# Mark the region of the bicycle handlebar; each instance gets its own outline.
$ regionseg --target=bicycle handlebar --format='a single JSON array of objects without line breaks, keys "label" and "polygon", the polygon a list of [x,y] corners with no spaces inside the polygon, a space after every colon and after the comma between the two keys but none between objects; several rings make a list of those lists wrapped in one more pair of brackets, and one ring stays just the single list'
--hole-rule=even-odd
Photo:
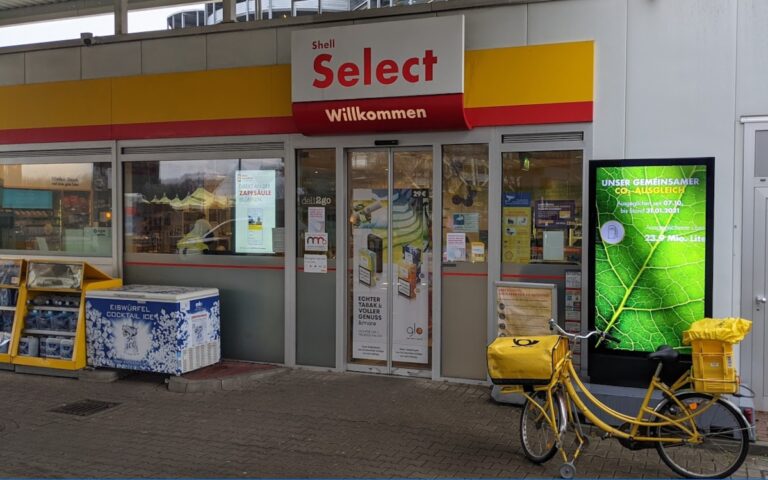
[{"label": "bicycle handlebar", "polygon": [[550,330],[558,331],[556,332],[563,336],[573,339],[587,339],[593,336],[598,336],[602,339],[617,343],[621,341],[619,339],[605,332],[595,331],[591,331],[586,334],[582,335],[567,332],[561,327],[557,323],[554,319],[550,319],[549,322]]}]

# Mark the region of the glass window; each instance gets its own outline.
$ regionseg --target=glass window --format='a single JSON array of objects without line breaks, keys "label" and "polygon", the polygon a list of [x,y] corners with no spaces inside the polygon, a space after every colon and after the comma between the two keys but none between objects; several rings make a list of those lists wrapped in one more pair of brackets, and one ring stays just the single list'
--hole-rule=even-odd
[{"label": "glass window", "polygon": [[488,191],[489,173],[487,144],[470,144],[466,145],[445,145],[443,149],[443,260],[450,263],[463,262],[482,263],[486,262],[488,239]]},{"label": "glass window", "polygon": [[284,251],[284,168],[283,159],[241,159],[133,162],[124,165],[125,189],[125,250],[130,253],[177,253],[187,255],[205,254],[209,255],[256,254],[282,256]]},{"label": "glass window", "polygon": [[297,151],[297,253],[299,257],[304,257],[305,239],[305,233],[327,233],[327,252],[319,251],[309,253],[327,254],[328,259],[334,259],[336,255],[336,190],[335,149],[311,149]]},{"label": "glass window", "polygon": [[111,163],[31,164],[0,165],[0,249],[47,252],[61,252],[69,254],[96,256],[110,256],[112,243],[112,206]]},{"label": "glass window", "polygon": [[581,150],[567,151],[519,152],[502,153],[503,170],[502,227],[502,254],[504,263],[522,264],[537,263],[581,263],[582,215],[582,179],[583,157]]}]

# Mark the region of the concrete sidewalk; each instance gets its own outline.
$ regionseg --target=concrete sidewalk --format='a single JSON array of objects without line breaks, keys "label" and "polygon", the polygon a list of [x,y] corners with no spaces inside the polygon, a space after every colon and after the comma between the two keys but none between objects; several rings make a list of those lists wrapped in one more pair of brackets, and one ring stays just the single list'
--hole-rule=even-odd
[{"label": "concrete sidewalk", "polygon": [[[107,384],[66,379],[0,372],[0,434],[2,438],[0,476],[33,477],[265,477],[557,477],[560,463],[556,458],[544,466],[534,466],[524,459],[518,438],[519,408],[492,403],[487,387],[439,383],[426,380],[281,369],[263,377],[253,376],[238,389],[203,393],[175,393],[168,390],[164,377],[138,374]],[[593,439],[586,453],[577,463],[577,477],[673,477],[654,450],[627,451],[614,440]],[[85,418],[49,411],[53,408],[85,399],[113,402],[120,404]],[[751,456],[738,476],[760,478],[768,469],[767,457]]]}]

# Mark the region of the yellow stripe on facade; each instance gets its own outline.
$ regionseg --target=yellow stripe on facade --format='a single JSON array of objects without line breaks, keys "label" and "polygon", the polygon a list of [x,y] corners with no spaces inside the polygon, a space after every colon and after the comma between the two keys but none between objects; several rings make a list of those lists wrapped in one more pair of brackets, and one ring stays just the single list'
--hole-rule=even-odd
[{"label": "yellow stripe on facade", "polygon": [[544,104],[593,101],[593,61],[594,41],[469,51],[465,52],[465,104],[466,108]]},{"label": "yellow stripe on facade", "polygon": [[[0,130],[58,127],[251,118],[288,117],[292,115],[290,65],[264,66],[166,74],[0,87]],[[545,104],[593,101],[593,42],[582,42],[469,51],[465,52],[465,104],[467,108]]]},{"label": "yellow stripe on facade", "polygon": [[267,66],[120,78],[113,79],[113,124],[125,124],[180,121],[291,116],[291,82],[289,65]]},{"label": "yellow stripe on facade", "polygon": [[103,79],[11,86],[0,88],[0,129],[48,128],[53,127],[91,125],[108,125],[111,119],[110,104],[110,80]]}]

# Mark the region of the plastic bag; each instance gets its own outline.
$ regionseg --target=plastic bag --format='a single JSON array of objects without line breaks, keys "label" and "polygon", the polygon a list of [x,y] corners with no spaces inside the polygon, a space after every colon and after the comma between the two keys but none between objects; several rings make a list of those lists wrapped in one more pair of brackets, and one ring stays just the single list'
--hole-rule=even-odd
[{"label": "plastic bag", "polygon": [[726,318],[720,319],[706,318],[692,323],[690,329],[683,332],[683,344],[688,345],[694,340],[715,340],[733,344],[739,343],[751,331],[752,322],[748,320],[740,318]]}]

